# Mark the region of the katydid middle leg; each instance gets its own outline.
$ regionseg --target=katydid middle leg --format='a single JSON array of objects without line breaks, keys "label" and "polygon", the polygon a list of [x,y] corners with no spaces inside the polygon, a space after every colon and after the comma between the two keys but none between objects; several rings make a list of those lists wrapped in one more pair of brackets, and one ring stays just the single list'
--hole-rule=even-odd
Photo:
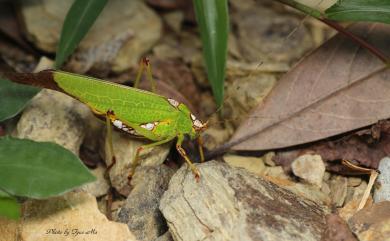
[{"label": "katydid middle leg", "polygon": [[113,113],[110,109],[106,114],[106,122],[107,136],[111,158],[111,163],[107,166],[106,173],[109,173],[110,169],[114,166],[116,162],[116,158],[114,152],[113,144],[112,133],[111,121]]},{"label": "katydid middle leg", "polygon": [[139,156],[141,151],[146,149],[161,145],[166,143],[174,139],[176,137],[174,136],[163,140],[140,146],[137,148],[136,153],[133,158],[131,168],[128,177],[129,181],[130,180],[134,174],[136,168],[139,164]]}]

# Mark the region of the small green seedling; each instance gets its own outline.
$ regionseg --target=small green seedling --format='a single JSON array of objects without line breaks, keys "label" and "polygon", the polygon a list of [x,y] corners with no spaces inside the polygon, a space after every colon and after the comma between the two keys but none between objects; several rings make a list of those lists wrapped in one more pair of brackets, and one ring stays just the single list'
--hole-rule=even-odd
[{"label": "small green seedling", "polygon": [[[30,74],[16,73],[8,74],[9,79],[19,83],[31,85],[56,90],[67,94],[86,104],[93,112],[98,117],[106,120],[108,127],[108,137],[110,141],[110,150],[113,157],[112,164],[107,168],[111,168],[114,164],[115,160],[111,138],[111,124],[121,131],[134,136],[143,137],[155,142],[141,146],[137,150],[133,160],[132,173],[138,162],[139,155],[142,150],[169,142],[177,137],[176,149],[185,160],[198,180],[200,176],[198,169],[193,165],[182,146],[185,135],[188,135],[192,139],[198,138],[199,143],[201,144],[200,133],[207,127],[207,123],[203,123],[191,112],[187,106],[173,99],[169,98],[150,92],[102,80],[94,78],[60,71],[50,70],[45,70],[38,73]],[[203,151],[200,144],[200,151],[201,159],[204,159]]]}]

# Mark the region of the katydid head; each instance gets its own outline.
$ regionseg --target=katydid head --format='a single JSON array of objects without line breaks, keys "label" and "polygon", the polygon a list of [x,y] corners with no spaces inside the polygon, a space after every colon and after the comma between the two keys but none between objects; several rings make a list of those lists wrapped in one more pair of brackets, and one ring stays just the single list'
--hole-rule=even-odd
[{"label": "katydid head", "polygon": [[206,130],[208,126],[208,121],[207,121],[204,123],[198,119],[192,114],[190,114],[192,123],[191,138],[194,139],[200,135],[200,133]]},{"label": "katydid head", "polygon": [[168,99],[168,100],[172,105],[176,103],[178,104],[177,106],[178,110],[182,113],[182,125],[186,124],[185,125],[185,127],[183,126],[182,130],[186,130],[185,132],[190,135],[191,139],[192,139],[196,138],[199,134],[207,128],[207,123],[209,122],[204,123],[195,116],[185,104],[181,103],[178,102],[172,99]]}]

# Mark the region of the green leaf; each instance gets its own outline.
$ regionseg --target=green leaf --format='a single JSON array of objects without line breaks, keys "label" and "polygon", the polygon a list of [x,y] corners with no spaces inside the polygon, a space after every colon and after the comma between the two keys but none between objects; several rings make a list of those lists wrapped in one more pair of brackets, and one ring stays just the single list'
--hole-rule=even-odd
[{"label": "green leaf", "polygon": [[339,0],[338,2],[326,10],[325,13],[327,18],[338,21],[370,21],[377,22],[390,23],[390,0]]},{"label": "green leaf", "polygon": [[227,0],[194,0],[195,10],[197,21],[199,25],[203,47],[203,55],[205,60],[208,77],[211,83],[212,88],[217,105],[221,106],[223,102],[225,72],[227,53],[229,27],[228,8],[228,4]]},{"label": "green leaf", "polygon": [[68,12],[63,25],[60,39],[57,51],[55,64],[56,68],[60,68],[64,62],[72,53],[76,48],[77,46],[87,33],[105,6],[108,0],[75,0]]},{"label": "green leaf", "polygon": [[0,79],[0,122],[7,119],[11,118],[18,114],[25,107],[29,100],[33,97],[39,92],[39,88],[18,84],[9,81],[4,79]]},{"label": "green leaf", "polygon": [[95,180],[95,178],[76,156],[68,150],[56,144],[47,142],[37,142],[25,139],[17,139],[9,137],[1,137],[0,142],[0,188],[9,193],[16,196],[23,196],[33,198],[45,198],[61,194],[85,183],[90,182]]},{"label": "green leaf", "polygon": [[0,216],[3,216],[7,218],[16,220],[19,219],[19,218],[21,214],[21,209],[20,205],[17,201],[17,200],[12,197],[8,196],[10,197],[0,197]]}]

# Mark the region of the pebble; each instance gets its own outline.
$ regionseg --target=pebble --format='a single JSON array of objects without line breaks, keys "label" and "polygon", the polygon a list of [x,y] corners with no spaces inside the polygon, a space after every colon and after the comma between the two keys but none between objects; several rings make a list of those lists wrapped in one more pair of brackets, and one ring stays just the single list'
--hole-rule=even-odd
[{"label": "pebble", "polygon": [[308,183],[312,184],[320,188],[321,188],[322,184],[323,177],[325,172],[325,166],[320,155],[314,155],[306,154],[300,156],[293,161],[291,165],[293,173]]},{"label": "pebble", "polygon": [[374,200],[375,203],[387,200],[388,201],[390,201],[390,157],[385,157],[379,162],[379,166],[378,169],[380,173],[377,179],[377,184],[379,185],[375,185]]},{"label": "pebble", "polygon": [[345,201],[347,194],[347,178],[342,176],[336,175],[330,179],[330,183],[331,195],[332,203],[337,207],[342,207]]},{"label": "pebble", "polygon": [[226,161],[225,162],[234,167],[240,167],[244,168],[248,171],[253,173],[257,175],[261,175],[263,174],[265,170],[265,166],[262,158],[258,157],[249,157],[234,155],[228,154],[222,158]]}]

